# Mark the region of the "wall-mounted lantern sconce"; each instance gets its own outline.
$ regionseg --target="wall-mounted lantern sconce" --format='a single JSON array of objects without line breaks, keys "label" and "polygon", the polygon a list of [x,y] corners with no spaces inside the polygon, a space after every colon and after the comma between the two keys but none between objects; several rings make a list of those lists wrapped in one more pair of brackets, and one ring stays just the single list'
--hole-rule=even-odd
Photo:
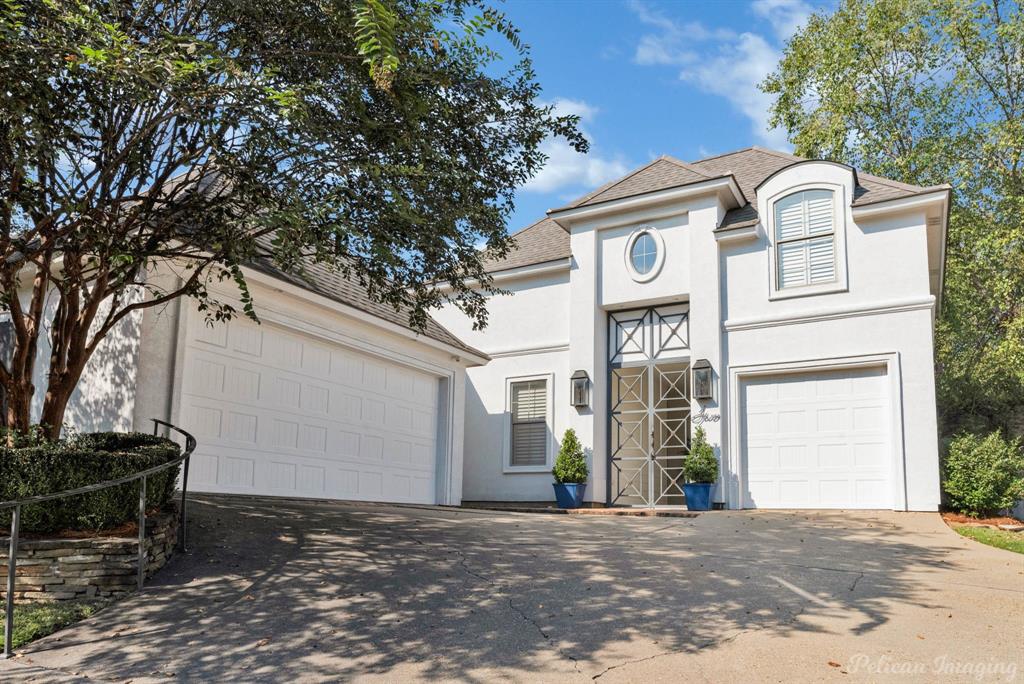
[{"label": "wall-mounted lantern sconce", "polygon": [[590,380],[586,370],[576,370],[571,377],[571,404],[573,407],[582,408],[589,406],[590,402]]},{"label": "wall-mounted lantern sconce", "polygon": [[714,386],[713,379],[713,369],[709,361],[705,359],[700,359],[694,364],[692,369],[693,379],[692,385],[694,398],[700,400],[709,400],[713,399],[713,390]]}]

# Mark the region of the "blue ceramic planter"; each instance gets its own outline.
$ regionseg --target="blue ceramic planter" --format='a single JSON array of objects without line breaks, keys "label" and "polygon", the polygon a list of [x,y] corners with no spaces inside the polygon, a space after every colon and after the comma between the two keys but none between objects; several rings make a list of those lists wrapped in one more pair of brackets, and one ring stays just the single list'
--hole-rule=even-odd
[{"label": "blue ceramic planter", "polygon": [[711,490],[714,483],[685,483],[683,486],[687,509],[697,511],[707,511],[711,509]]},{"label": "blue ceramic planter", "polygon": [[581,507],[586,486],[585,482],[581,484],[573,483],[553,483],[557,503],[559,508],[566,509],[573,509]]}]

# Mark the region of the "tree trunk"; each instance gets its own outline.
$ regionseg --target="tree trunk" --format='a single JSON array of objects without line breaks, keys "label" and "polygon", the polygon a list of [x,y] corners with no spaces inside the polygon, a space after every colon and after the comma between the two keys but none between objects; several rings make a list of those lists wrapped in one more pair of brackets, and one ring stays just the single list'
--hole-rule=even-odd
[{"label": "tree trunk", "polygon": [[40,419],[40,423],[47,437],[52,440],[60,439],[68,403],[80,379],[85,366],[84,362],[78,362],[66,369],[59,378],[52,375],[44,399]]},{"label": "tree trunk", "polygon": [[4,388],[6,406],[7,410],[4,419],[5,427],[12,433],[7,436],[7,444],[12,444],[16,435],[27,435],[31,426],[31,403],[34,392],[34,386],[30,383],[21,383],[13,382]]},{"label": "tree trunk", "polygon": [[56,391],[51,389],[47,393],[44,399],[43,408],[40,418],[40,425],[47,438],[51,440],[59,439],[62,431],[67,404],[72,392],[61,389]]}]

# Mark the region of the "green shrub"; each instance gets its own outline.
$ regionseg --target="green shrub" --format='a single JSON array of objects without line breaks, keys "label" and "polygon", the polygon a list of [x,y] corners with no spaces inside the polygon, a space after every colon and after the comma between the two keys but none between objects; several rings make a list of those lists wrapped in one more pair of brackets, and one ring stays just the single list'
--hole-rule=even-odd
[{"label": "green shrub", "polygon": [[588,468],[582,447],[574,430],[571,428],[566,430],[561,443],[561,447],[552,472],[556,483],[560,484],[569,483],[586,483],[588,476]]},{"label": "green shrub", "polygon": [[[16,448],[0,447],[0,502],[58,492],[131,475],[178,458],[180,447],[170,440],[141,433],[96,433],[77,435],[65,440]],[[89,493],[22,507],[21,530],[27,532],[46,533],[64,530],[98,530],[118,526],[137,519],[139,482],[133,482]],[[179,468],[174,467],[147,478],[147,507],[162,507],[173,495]],[[0,525],[10,526],[10,509],[0,511]]]},{"label": "green shrub", "polygon": [[703,428],[698,426],[691,441],[689,456],[684,459],[683,470],[686,481],[696,483],[713,483],[717,480],[719,472],[719,465],[712,446],[708,442]]},{"label": "green shrub", "polygon": [[950,507],[957,512],[974,517],[995,514],[1002,510],[1012,507],[1016,501],[1024,496],[1024,457],[1019,439],[1006,440],[998,430],[983,438],[969,433],[960,434],[951,441],[943,466],[943,485]]}]

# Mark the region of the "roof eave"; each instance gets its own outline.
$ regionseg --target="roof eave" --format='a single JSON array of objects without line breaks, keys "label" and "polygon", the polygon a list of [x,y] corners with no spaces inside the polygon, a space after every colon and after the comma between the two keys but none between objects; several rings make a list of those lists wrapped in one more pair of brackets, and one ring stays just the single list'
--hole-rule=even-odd
[{"label": "roof eave", "polygon": [[410,340],[418,342],[450,354],[460,360],[464,357],[470,366],[484,365],[490,361],[490,357],[485,353],[468,346],[457,346],[397,324],[354,306],[326,296],[314,291],[297,285],[257,266],[243,266],[243,272],[246,278],[269,285],[289,294],[295,295],[317,304],[371,324]]},{"label": "roof eave", "polygon": [[797,166],[812,164],[828,164],[840,167],[851,172],[853,177],[853,186],[856,188],[859,184],[858,173],[856,168],[845,163],[828,160],[816,159],[800,159],[782,167],[776,170],[761,180],[754,188],[756,194],[758,190],[775,177],[780,174],[790,170]]},{"label": "roof eave", "polygon": [[760,220],[753,220],[740,223],[732,226],[716,228],[713,232],[715,238],[717,242],[727,242],[751,239],[756,238],[760,236]]},{"label": "roof eave", "polygon": [[904,211],[937,210],[940,220],[940,241],[939,274],[936,296],[936,316],[940,313],[942,308],[948,241],[948,228],[952,197],[952,188],[948,185],[922,189],[922,192],[912,195],[866,203],[851,207],[854,219],[877,216]]},{"label": "roof eave", "polygon": [[546,215],[559,225],[568,230],[568,226],[580,220],[628,210],[643,208],[672,201],[676,201],[703,194],[714,192],[724,199],[727,209],[736,208],[746,205],[747,201],[733,175],[729,174],[714,178],[693,182],[627,197],[604,201],[577,207],[565,207],[548,211]]},{"label": "roof eave", "polygon": [[[569,270],[571,263],[571,257],[566,256],[541,260],[526,264],[486,271],[492,282],[500,282]],[[454,289],[448,281],[435,284],[436,289],[442,293],[448,293]],[[464,282],[467,287],[479,287],[481,283],[475,279],[469,279]]]}]

